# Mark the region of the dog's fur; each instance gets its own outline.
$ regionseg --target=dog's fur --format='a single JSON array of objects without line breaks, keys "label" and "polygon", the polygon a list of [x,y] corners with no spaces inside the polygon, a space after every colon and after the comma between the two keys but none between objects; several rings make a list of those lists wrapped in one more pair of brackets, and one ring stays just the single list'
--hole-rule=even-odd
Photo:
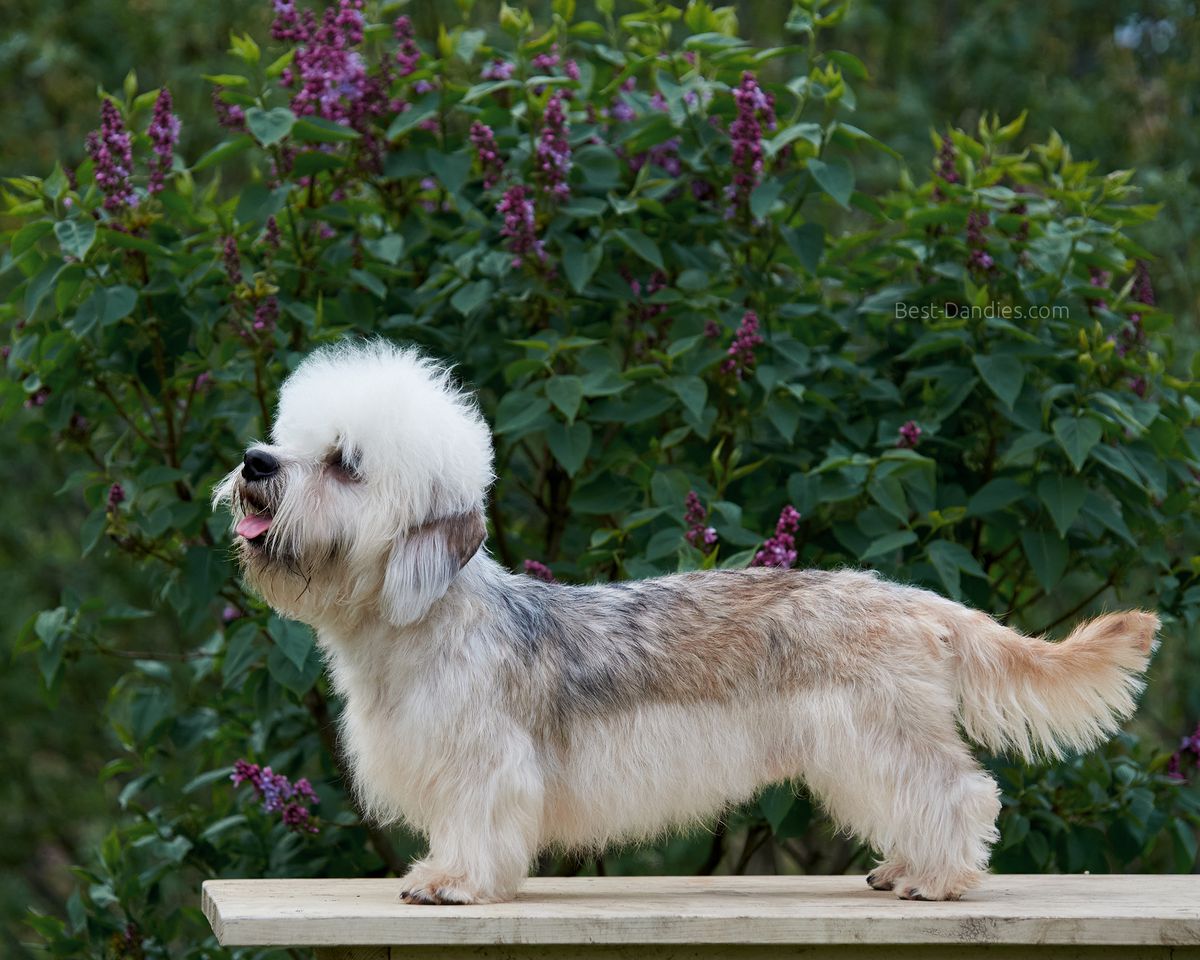
[{"label": "dog's fur", "polygon": [[344,707],[342,736],[358,794],[367,813],[385,823],[403,819],[429,836],[431,853],[407,874],[405,900],[417,903],[487,902],[512,898],[540,847],[596,849],[614,840],[652,837],[670,826],[702,821],[775,781],[802,779],[838,823],[884,855],[868,882],[909,899],[954,899],[973,886],[986,866],[1000,804],[997,789],[955,730],[994,751],[1054,755],[1099,744],[1132,712],[1159,624],[1154,615],[1135,611],[1100,616],[1057,644],[1023,636],[990,618],[925,590],[889,583],[868,572],[758,569],[701,572],[612,585],[559,586],[505,571],[483,550],[485,497],[493,475],[491,434],[472,400],[454,386],[447,371],[416,353],[378,342],[323,349],[305,360],[283,386],[271,443],[251,447],[278,458],[278,474],[250,481],[235,469],[214,494],[235,516],[272,518],[266,534],[237,543],[246,578],[278,612],[313,625]]}]

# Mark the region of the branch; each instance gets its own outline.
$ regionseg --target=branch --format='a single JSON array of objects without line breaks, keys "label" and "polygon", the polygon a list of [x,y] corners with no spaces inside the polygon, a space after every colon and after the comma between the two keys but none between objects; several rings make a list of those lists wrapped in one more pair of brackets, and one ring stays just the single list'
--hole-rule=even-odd
[{"label": "branch", "polygon": [[1082,610],[1108,589],[1114,585],[1117,573],[1114,569],[1102,585],[1069,610],[1034,633],[1041,635],[1049,631],[1063,622],[1069,619]]}]

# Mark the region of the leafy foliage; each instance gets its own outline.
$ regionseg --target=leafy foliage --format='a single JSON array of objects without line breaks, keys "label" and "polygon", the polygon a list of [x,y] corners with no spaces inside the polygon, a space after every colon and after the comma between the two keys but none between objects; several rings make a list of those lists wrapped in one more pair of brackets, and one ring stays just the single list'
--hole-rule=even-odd
[{"label": "leafy foliage", "polygon": [[[547,26],[504,6],[499,39],[466,24],[442,31],[434,49],[416,46],[410,24],[364,22],[351,2],[310,23],[285,2],[273,29],[279,48],[236,34],[240,71],[212,77],[227,138],[190,161],[174,154],[161,192],[145,189],[171,137],[160,105],[154,142],[143,134],[160,93],[129,86],[105,108],[103,135],[80,167],[7,182],[9,230],[0,278],[11,341],[0,408],[31,446],[59,445],[79,462],[63,489],[90,509],[80,531],[83,558],[118,554],[154,598],[142,608],[73,593],[29,622],[22,641],[53,690],[82,658],[113,653],[130,662],[110,694],[108,719],[123,751],[104,773],[120,784],[120,815],[62,917],[36,917],[34,925],[55,955],[214,956],[193,900],[198,879],[218,875],[366,874],[401,869],[417,842],[363,825],[346,791],[320,661],[308,630],[277,619],[239,588],[229,558],[225,517],[210,515],[207,493],[252,436],[266,434],[278,382],[313,345],[357,333],[414,341],[456,362],[495,426],[499,479],[490,511],[490,547],[505,564],[580,581],[772,560],[815,566],[868,565],[1007,617],[1024,629],[1053,630],[1100,604],[1154,603],[1175,625],[1194,625],[1200,603],[1195,486],[1199,386],[1172,363],[1172,318],[1155,307],[1145,253],[1127,232],[1156,213],[1136,200],[1128,173],[1099,174],[1057,138],[1017,150],[1023,119],[934,136],[934,170],[879,195],[856,189],[856,166],[891,151],[849,120],[863,63],[817,42],[845,13],[844,3],[799,2],[788,19],[789,46],[758,50],[738,38],[730,10],[646,3],[625,17],[598,3],[601,21],[576,20],[563,0]],[[1007,800],[997,864],[1005,869],[1191,869],[1196,858],[1197,797],[1167,771],[1172,746],[1127,735],[1103,751],[1045,770],[996,765]],[[709,834],[605,858],[606,870],[847,869],[868,857],[825,829],[806,798],[780,786]],[[279,805],[229,780],[240,757],[315,788],[314,833],[282,820]],[[544,862],[542,870],[593,870],[594,865]],[[1177,643],[1171,663],[1197,656]],[[133,168],[121,158],[130,130]]]}]

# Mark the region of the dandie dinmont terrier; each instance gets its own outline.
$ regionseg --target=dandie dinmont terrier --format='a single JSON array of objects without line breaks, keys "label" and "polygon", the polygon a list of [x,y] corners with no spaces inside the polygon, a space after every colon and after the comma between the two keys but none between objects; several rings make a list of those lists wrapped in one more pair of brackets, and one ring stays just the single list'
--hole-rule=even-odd
[{"label": "dandie dinmont terrier", "polygon": [[424,904],[489,902],[513,897],[540,848],[595,850],[615,840],[651,838],[670,826],[701,822],[774,782],[802,779],[840,825],[883,855],[867,882],[906,899],[955,899],[978,882],[997,834],[998,790],[956,731],[993,751],[1056,755],[1101,743],[1133,710],[1160,621],[1148,612],[1111,613],[1082,624],[1060,644],[1024,636],[986,616],[935,594],[853,570],[719,569],[590,587],[550,584],[503,569],[485,550],[485,500],[493,477],[491,433],[472,398],[455,386],[447,370],[414,351],[376,342],[323,348],[305,360],[283,385],[271,443],[254,443],[214,496],[230,506],[245,578],[278,612],[313,626],[343,705],[341,733],[362,806],[382,823],[403,819],[429,837],[430,853],[405,876],[405,901]]}]

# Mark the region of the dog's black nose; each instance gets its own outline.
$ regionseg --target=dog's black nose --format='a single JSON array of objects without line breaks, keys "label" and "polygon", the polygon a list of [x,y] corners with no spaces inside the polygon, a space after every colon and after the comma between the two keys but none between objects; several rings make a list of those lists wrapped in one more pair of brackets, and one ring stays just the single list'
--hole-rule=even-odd
[{"label": "dog's black nose", "polygon": [[245,480],[250,481],[266,480],[279,471],[279,461],[273,456],[265,451],[258,449],[251,449],[245,454],[242,475]]}]

